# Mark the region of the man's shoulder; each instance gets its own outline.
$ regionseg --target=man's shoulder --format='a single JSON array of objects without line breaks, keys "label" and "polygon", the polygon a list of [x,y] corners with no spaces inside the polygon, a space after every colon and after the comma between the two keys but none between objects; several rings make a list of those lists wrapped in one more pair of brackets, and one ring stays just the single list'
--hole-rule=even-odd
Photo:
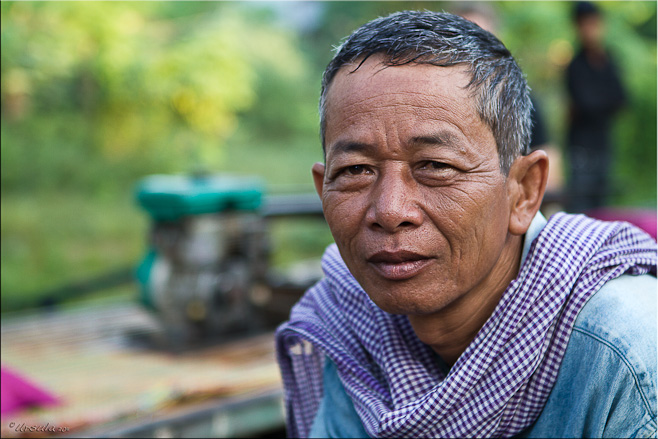
[{"label": "man's shoulder", "polygon": [[[592,409],[597,414],[594,418],[608,419],[607,425],[596,430],[596,434],[614,433],[618,437],[629,435],[655,436],[657,411],[656,402],[656,385],[658,361],[657,345],[658,283],[656,277],[647,274],[639,276],[624,275],[608,282],[589,300],[577,318],[567,350],[558,381],[565,380],[571,391],[577,390],[588,399],[598,401]],[[624,426],[631,419],[638,430],[629,430]]]},{"label": "man's shoulder", "polygon": [[582,355],[585,351],[592,355],[604,355],[619,362],[627,372],[634,376],[641,387],[645,385],[647,377],[655,381],[657,373],[657,357],[658,283],[655,277],[649,274],[638,276],[624,275],[608,282],[596,293],[591,298],[581,311],[575,323],[566,355]]},{"label": "man's shoulder", "polygon": [[656,278],[650,275],[634,276],[624,275],[605,284],[588,302],[578,316],[559,370],[558,378],[541,415],[535,424],[520,436],[525,437],[655,437],[656,427],[656,351],[657,285]]},{"label": "man's shoulder", "polygon": [[[601,343],[615,346],[620,349],[648,346],[655,356],[656,352],[658,283],[656,277],[648,274],[637,276],[623,275],[604,284],[589,300],[579,314],[574,326],[574,330],[587,335]],[[647,342],[641,343],[641,339]]]}]

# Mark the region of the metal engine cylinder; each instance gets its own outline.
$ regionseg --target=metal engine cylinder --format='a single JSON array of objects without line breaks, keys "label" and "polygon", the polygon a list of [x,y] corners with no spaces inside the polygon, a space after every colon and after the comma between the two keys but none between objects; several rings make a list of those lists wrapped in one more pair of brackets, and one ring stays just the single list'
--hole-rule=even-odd
[{"label": "metal engine cylinder", "polygon": [[188,343],[233,330],[249,329],[258,324],[251,298],[266,282],[269,247],[267,240],[266,222],[259,211],[262,193],[258,181],[217,176],[201,178],[170,176],[151,176],[144,180],[138,188],[137,195],[138,201],[151,214],[152,224],[149,240],[149,250],[138,270],[138,279],[141,285],[141,301],[156,313],[171,343],[175,345]]}]

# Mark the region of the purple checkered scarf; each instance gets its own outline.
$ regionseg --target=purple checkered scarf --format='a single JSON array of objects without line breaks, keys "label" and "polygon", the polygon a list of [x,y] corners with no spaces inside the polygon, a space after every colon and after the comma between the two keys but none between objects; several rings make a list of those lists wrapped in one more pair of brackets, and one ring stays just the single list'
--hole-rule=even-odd
[{"label": "purple checkered scarf", "polygon": [[625,273],[635,274],[656,273],[656,242],[644,232],[626,223],[597,221],[581,215],[555,214],[533,243],[517,278],[511,282],[491,316],[446,376],[439,368],[435,354],[416,337],[406,316],[385,313],[371,301],[344,264],[335,245],[329,246],[323,258],[324,279],[310,289],[292,310],[290,320],[277,330],[277,353],[284,383],[289,436],[307,437],[322,396],[324,355],[328,356],[336,365],[340,378],[368,433],[374,437],[510,437],[522,431],[537,419],[554,384],[576,317],[591,295],[608,281]]}]

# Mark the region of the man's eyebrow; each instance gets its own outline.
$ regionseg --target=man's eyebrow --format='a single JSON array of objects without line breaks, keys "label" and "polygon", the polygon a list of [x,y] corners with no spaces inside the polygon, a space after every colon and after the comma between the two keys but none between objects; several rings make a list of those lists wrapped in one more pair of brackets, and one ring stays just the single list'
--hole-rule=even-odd
[{"label": "man's eyebrow", "polygon": [[[425,135],[413,136],[410,143],[411,146],[457,146],[459,143],[459,137],[452,133],[442,131]],[[363,142],[348,140],[340,140],[335,143],[328,146],[328,151],[330,150],[334,153],[366,153],[378,149],[375,145]]]},{"label": "man's eyebrow", "polygon": [[373,145],[366,143],[354,141],[339,141],[329,146],[329,149],[334,153],[365,152],[374,149]]},{"label": "man's eyebrow", "polygon": [[415,136],[411,139],[411,144],[422,145],[429,145],[446,146],[453,145],[457,144],[459,139],[453,133],[447,132],[438,132],[429,134],[425,135]]}]

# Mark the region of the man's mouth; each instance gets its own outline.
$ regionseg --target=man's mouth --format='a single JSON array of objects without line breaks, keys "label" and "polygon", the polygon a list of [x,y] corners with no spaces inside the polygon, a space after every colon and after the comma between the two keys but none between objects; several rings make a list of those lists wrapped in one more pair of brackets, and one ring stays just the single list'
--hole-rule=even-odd
[{"label": "man's mouth", "polygon": [[367,258],[367,262],[383,277],[390,280],[403,280],[411,278],[417,274],[431,263],[432,258],[414,252],[401,250],[392,252],[384,251],[378,252]]}]

